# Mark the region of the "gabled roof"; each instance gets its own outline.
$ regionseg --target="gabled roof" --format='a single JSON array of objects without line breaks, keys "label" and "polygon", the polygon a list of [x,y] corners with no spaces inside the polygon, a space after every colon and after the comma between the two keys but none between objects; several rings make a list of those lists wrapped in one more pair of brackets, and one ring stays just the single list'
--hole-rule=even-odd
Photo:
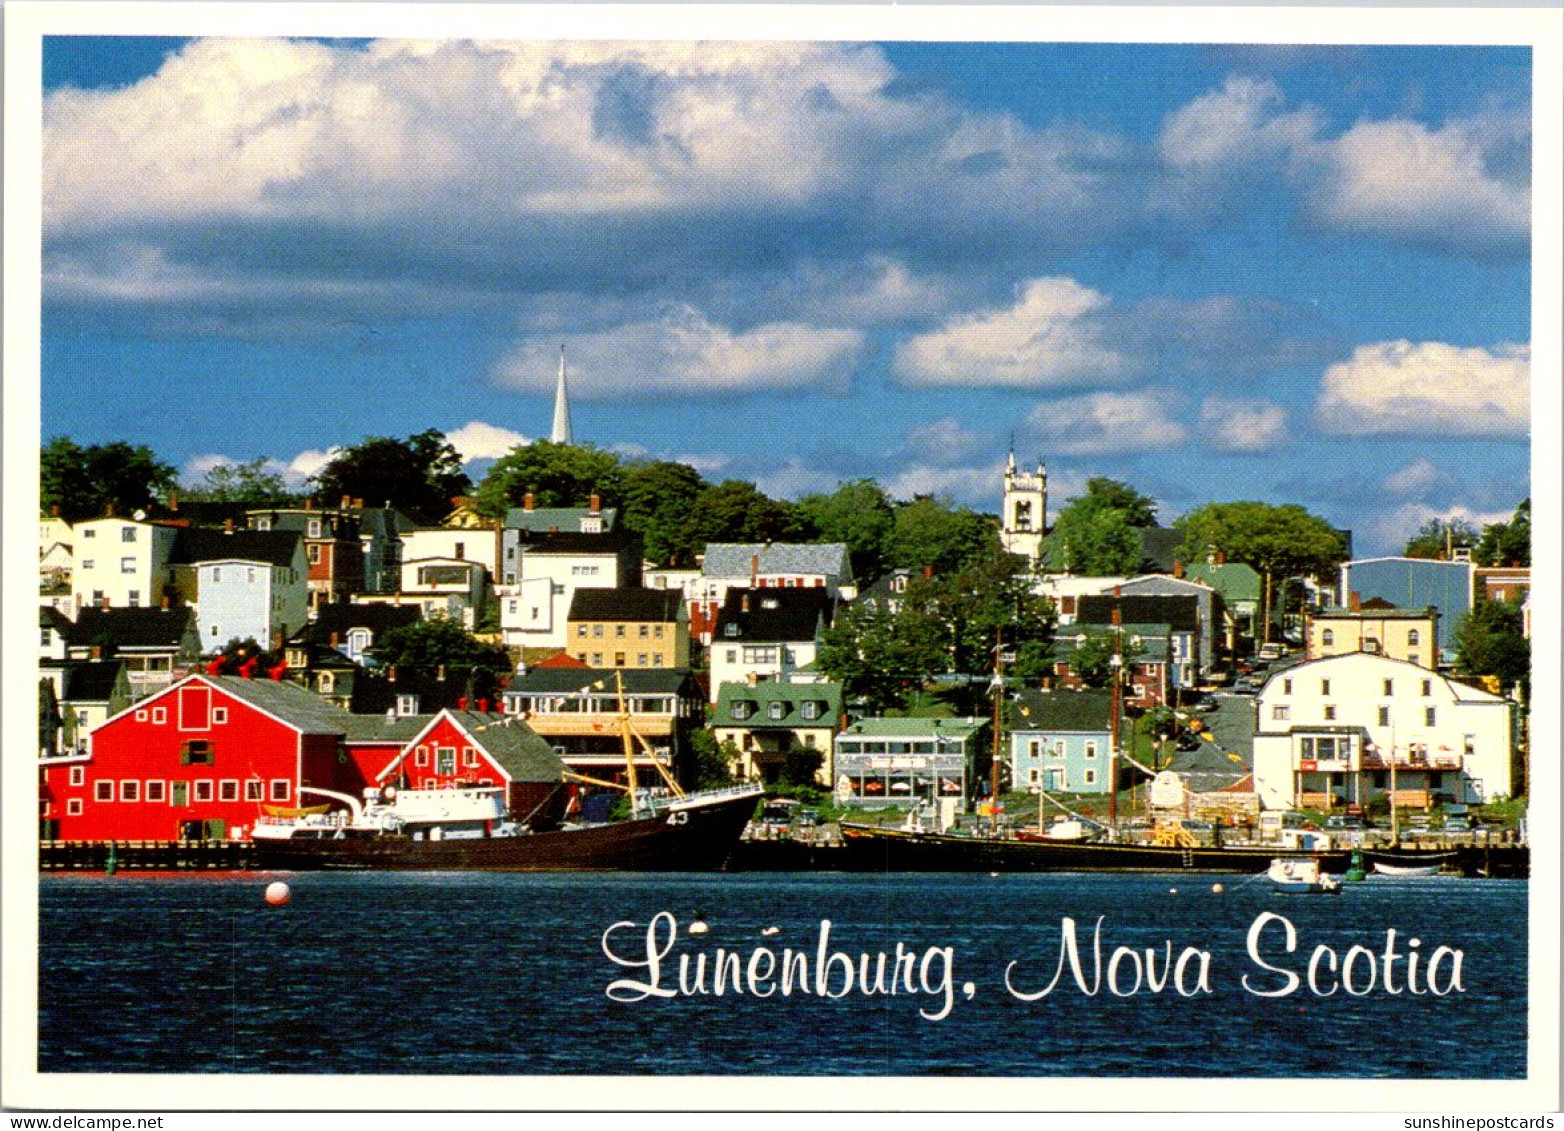
[{"label": "gabled roof", "polygon": [[[237,676],[211,676],[203,675],[195,678],[212,684],[221,690],[279,719],[306,734],[345,734],[351,723],[347,713],[313,692],[293,682],[263,678],[247,679]],[[182,681],[172,686],[177,688],[190,681]]]},{"label": "gabled roof", "polygon": [[[841,717],[843,705],[843,686],[836,683],[795,684],[776,680],[763,680],[754,684],[727,682],[720,686],[712,726],[732,726],[738,722],[731,713],[734,703],[746,702],[752,705],[752,714],[741,722],[746,729],[784,728],[832,726]],[[819,713],[815,719],[803,719],[801,708],[805,702],[819,703]],[[770,717],[769,705],[773,703],[782,703],[784,708],[781,718]]]},{"label": "gabled roof", "polygon": [[587,664],[564,651],[560,651],[530,666],[534,669],[540,668],[549,669],[588,669]]},{"label": "gabled roof", "polygon": [[365,714],[356,712],[347,715],[347,729],[344,736],[347,741],[355,743],[393,743],[401,746],[426,729],[437,715],[430,713],[403,716],[392,713]]},{"label": "gabled roof", "polygon": [[1113,609],[1117,604],[1123,621],[1143,624],[1164,623],[1178,631],[1196,632],[1199,624],[1199,599],[1193,595],[1125,595],[1118,597],[1106,595],[1081,595],[1077,600],[1077,623],[1098,624],[1111,624]]},{"label": "gabled roof", "polygon": [[64,631],[70,644],[81,646],[103,642],[116,648],[173,648],[179,645],[194,624],[194,612],[190,607],[162,608],[111,607],[107,609],[89,607],[81,610],[75,623]]},{"label": "gabled roof", "polygon": [[804,544],[800,543],[739,544],[709,543],[706,548],[702,572],[706,578],[736,579],[749,578],[758,558],[758,574],[817,574],[847,579],[852,577],[846,543]]},{"label": "gabled roof", "polygon": [[578,694],[589,688],[592,695],[614,695],[616,688],[616,676],[621,679],[626,696],[653,694],[674,694],[694,691],[690,672],[686,669],[582,669],[533,667],[525,675],[514,678],[507,690],[507,694],[535,695],[539,694],[562,695]]},{"label": "gabled roof", "polygon": [[402,533],[415,529],[418,525],[412,518],[398,510],[388,507],[364,508],[360,513],[360,538],[396,538]]},{"label": "gabled roof", "polygon": [[63,639],[70,641],[74,629],[73,622],[55,607],[51,605],[40,605],[39,610],[39,628],[53,628]]},{"label": "gabled roof", "polygon": [[513,780],[525,782],[558,782],[563,780],[564,765],[550,745],[520,719],[515,717],[452,710],[444,712],[478,743]]},{"label": "gabled roof", "polygon": [[1209,585],[1219,591],[1227,602],[1258,602],[1261,598],[1261,575],[1246,563],[1223,563],[1198,563],[1187,566],[1184,573],[1187,578]]},{"label": "gabled roof", "polygon": [[683,604],[681,592],[674,590],[652,590],[641,588],[579,588],[574,591],[567,621],[637,621],[671,623],[677,620]]},{"label": "gabled roof", "polygon": [[769,643],[813,641],[821,629],[830,625],[835,602],[826,588],[786,588],[763,587],[756,589],[729,588],[717,617],[713,635],[713,646],[732,641]]},{"label": "gabled roof", "polygon": [[260,562],[283,567],[292,567],[301,544],[301,535],[296,531],[256,531],[244,529],[227,530],[190,527],[180,529],[169,558],[171,564],[196,564],[207,562],[235,560]]},{"label": "gabled roof", "polygon": [[1094,690],[1021,690],[1016,701],[1016,730],[1074,732],[1095,734],[1108,732],[1111,727],[1112,697],[1110,692]]},{"label": "gabled roof", "polygon": [[507,511],[504,520],[504,527],[535,532],[561,531],[580,531],[581,521],[594,515],[600,519],[604,531],[614,530],[618,508],[608,507],[595,512],[586,507],[573,508],[535,508],[529,511],[524,508],[513,508]]}]

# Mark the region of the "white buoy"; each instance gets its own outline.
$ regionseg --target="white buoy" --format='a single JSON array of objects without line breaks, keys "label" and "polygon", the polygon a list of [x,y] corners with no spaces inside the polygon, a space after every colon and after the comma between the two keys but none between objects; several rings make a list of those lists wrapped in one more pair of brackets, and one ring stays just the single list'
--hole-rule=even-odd
[{"label": "white buoy", "polygon": [[771,937],[780,933],[780,928],[776,926],[768,926],[761,931],[761,935],[765,937]]},{"label": "white buoy", "polygon": [[264,897],[266,904],[275,907],[287,906],[291,899],[291,890],[287,884],[280,881],[272,882],[265,890]]},{"label": "white buoy", "polygon": [[1178,889],[1176,888],[1169,888],[1169,894],[1178,894]]},{"label": "white buoy", "polygon": [[1225,887],[1221,882],[1213,884],[1211,891],[1216,894],[1221,894],[1225,892]]},{"label": "white buoy", "polygon": [[702,918],[696,917],[689,925],[687,929],[688,933],[692,935],[705,935],[709,930],[707,923]]},{"label": "white buoy", "polygon": [[991,878],[998,878],[1001,874],[998,872],[990,872],[989,874]]}]

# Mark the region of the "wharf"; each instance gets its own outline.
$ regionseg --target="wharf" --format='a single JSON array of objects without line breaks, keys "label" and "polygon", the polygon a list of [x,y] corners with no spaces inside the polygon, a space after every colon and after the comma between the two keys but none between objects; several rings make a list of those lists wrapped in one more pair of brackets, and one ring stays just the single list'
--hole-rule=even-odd
[{"label": "wharf", "polygon": [[245,871],[254,869],[252,842],[226,840],[93,842],[45,840],[39,842],[39,869],[43,872],[108,872],[112,863],[114,871]]}]

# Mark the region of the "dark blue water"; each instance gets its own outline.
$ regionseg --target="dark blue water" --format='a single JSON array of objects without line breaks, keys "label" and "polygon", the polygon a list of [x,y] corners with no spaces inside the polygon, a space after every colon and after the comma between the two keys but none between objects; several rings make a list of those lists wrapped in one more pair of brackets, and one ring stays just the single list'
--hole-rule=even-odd
[{"label": "dark blue water", "polygon": [[[157,1072],[1115,1076],[1523,1078],[1526,1048],[1526,882],[1370,879],[1337,897],[1276,895],[1260,880],[1186,876],[856,875],[820,874],[683,875],[293,875],[291,906],[265,907],[266,876],[41,878],[40,1070],[54,1072]],[[604,929],[623,919],[637,924],[613,936],[616,954],[645,961],[647,922],[666,910],[682,923],[658,984],[677,987],[678,956],[795,948],[815,963],[823,918],[832,921],[829,952],[912,952],[915,991],[825,998],[815,993],[694,995],[616,1002],[605,991],[615,979],[650,982],[648,970],[616,967],[601,951]],[[1285,988],[1286,978],[1253,964],[1245,949],[1250,925],[1267,910],[1293,923],[1299,949],[1287,955],[1278,922],[1260,936],[1263,960],[1306,977],[1309,956],[1322,944],[1342,959],[1354,944],[1382,955],[1390,928],[1403,955],[1417,936],[1422,968],[1440,944],[1462,951],[1461,990],[1442,996],[1384,992],[1382,959],[1354,958],[1354,987],[1367,995],[1316,996],[1305,981],[1284,997],[1248,992]],[[1185,989],[1115,997],[1104,982],[1094,997],[1078,989],[1067,965],[1053,993],[1028,1003],[1005,989],[1007,964],[1016,990],[1034,994],[1055,976],[1064,917],[1079,922],[1086,978],[1092,979],[1091,927],[1103,915],[1103,967],[1116,946],[1163,951],[1164,940],[1210,952],[1209,993],[1197,992],[1195,960],[1186,965]],[[1121,957],[1118,987],[1127,994],[1135,982],[1133,964]],[[699,910],[711,930],[691,937],[683,928]],[[843,989],[842,963],[834,964],[829,990]],[[1407,983],[1406,959],[1395,964],[1395,988]],[[1454,970],[1448,955],[1441,965],[1440,989]]]}]

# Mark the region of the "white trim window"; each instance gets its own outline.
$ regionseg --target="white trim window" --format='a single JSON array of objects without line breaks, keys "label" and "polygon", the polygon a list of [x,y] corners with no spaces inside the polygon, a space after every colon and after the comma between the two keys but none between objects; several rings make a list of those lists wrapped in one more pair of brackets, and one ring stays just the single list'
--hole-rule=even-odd
[{"label": "white trim window", "polygon": [[264,782],[258,779],[247,779],[244,784],[244,801],[249,802],[262,802],[264,798]]},{"label": "white trim window", "polygon": [[209,778],[193,781],[193,800],[198,803],[210,803],[213,799],[213,783]]},{"label": "white trim window", "polygon": [[223,802],[237,802],[239,798],[239,783],[237,779],[224,779],[219,784],[219,800]]},{"label": "white trim window", "polygon": [[69,778],[69,784],[72,786],[81,786],[85,784],[85,767],[79,765],[70,767]]},{"label": "white trim window", "polygon": [[81,816],[83,813],[83,801],[79,798],[72,798],[67,801],[66,811],[68,816]]},{"label": "white trim window", "polygon": [[120,798],[122,802],[134,803],[141,801],[140,780],[122,780],[119,784]]},{"label": "white trim window", "polygon": [[215,725],[222,725],[227,723],[228,719],[228,711],[226,707],[214,707],[212,711],[212,723]]},{"label": "white trim window", "polygon": [[167,801],[165,781],[159,780],[147,780],[144,787],[144,798],[147,803],[161,804]]},{"label": "white trim window", "polygon": [[287,779],[272,779],[270,783],[270,799],[274,802],[287,802],[291,796],[291,782]]},{"label": "white trim window", "polygon": [[94,801],[99,802],[112,802],[114,798],[114,782],[109,780],[101,780],[94,783]]}]

